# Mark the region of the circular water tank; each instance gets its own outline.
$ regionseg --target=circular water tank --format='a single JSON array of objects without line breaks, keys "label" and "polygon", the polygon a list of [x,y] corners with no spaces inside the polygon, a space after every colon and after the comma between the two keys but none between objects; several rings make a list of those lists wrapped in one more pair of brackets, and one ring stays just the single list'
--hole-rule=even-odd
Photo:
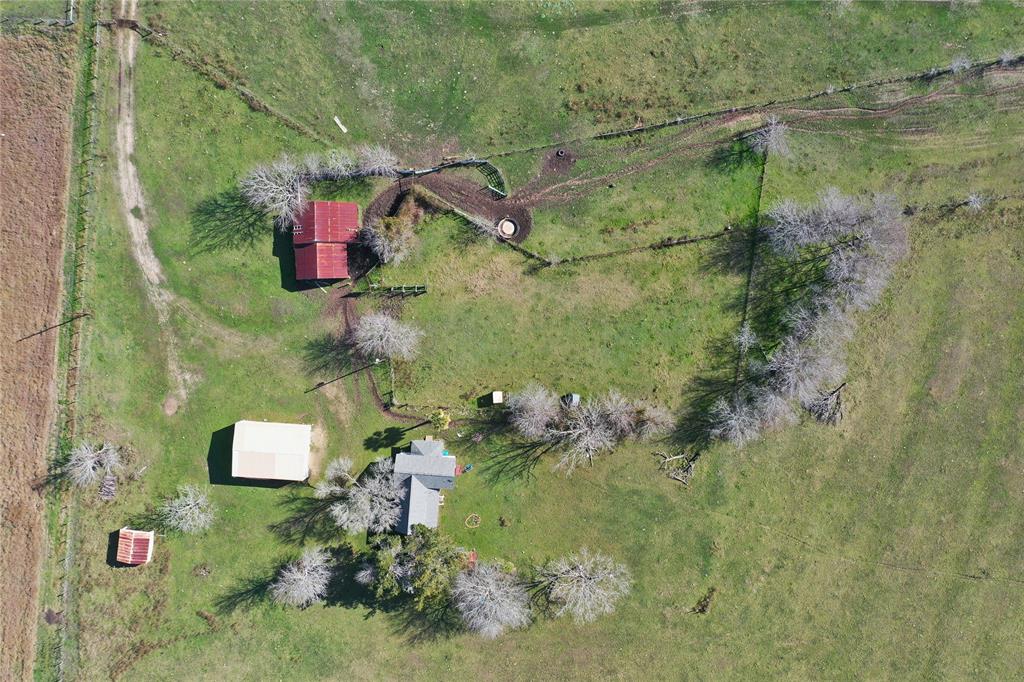
[{"label": "circular water tank", "polygon": [[498,224],[498,228],[500,235],[504,238],[509,238],[514,237],[518,230],[517,224],[512,220],[508,218],[504,218]]}]

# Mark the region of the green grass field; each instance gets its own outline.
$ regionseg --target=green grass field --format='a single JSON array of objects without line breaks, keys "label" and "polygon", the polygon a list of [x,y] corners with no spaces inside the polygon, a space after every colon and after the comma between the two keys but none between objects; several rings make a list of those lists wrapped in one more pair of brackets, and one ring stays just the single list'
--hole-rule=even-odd
[{"label": "green grass field", "polygon": [[[201,537],[160,536],[153,565],[129,571],[107,567],[108,536],[185,482],[206,484],[220,452],[213,434],[241,418],[307,422],[323,430],[316,466],[342,455],[362,466],[421,433],[378,413],[361,374],[309,391],[331,372],[309,370],[309,345],[341,330],[341,315],[327,290],[289,291],[287,255],[266,219],[242,211],[233,190],[239,176],[256,163],[318,147],[151,46],[142,45],[136,67],[137,165],[146,194],[152,241],[178,304],[171,326],[194,381],[186,404],[171,418],[160,409],[169,387],[161,338],[130,250],[110,160],[98,183],[102,216],[95,238],[81,404],[82,433],[132,446],[131,473],[112,505],[83,494],[76,516],[77,674],[81,679],[394,679],[414,674],[425,679],[752,679],[1010,679],[1019,674],[1024,543],[1019,519],[1024,508],[1024,379],[1017,356],[1024,342],[1022,203],[997,201],[978,213],[933,208],[974,191],[991,196],[1023,193],[1024,116],[1017,90],[973,96],[1020,81],[1010,73],[948,87],[942,96],[885,117],[793,121],[790,159],[769,158],[763,172],[758,158],[727,164],[729,144],[689,147],[754,127],[754,119],[712,131],[682,129],[571,146],[579,161],[562,176],[543,176],[540,187],[580,180],[587,190],[538,208],[525,246],[546,255],[576,256],[741,225],[787,196],[806,201],[829,184],[850,192],[886,190],[920,209],[909,220],[912,248],[881,304],[863,315],[850,352],[846,418],[835,429],[808,421],[739,450],[719,445],[704,453],[688,488],[659,473],[652,446],[630,444],[567,479],[546,460],[525,473],[497,454],[498,445],[471,447],[448,432],[452,453],[476,466],[447,496],[440,527],[460,544],[522,567],[586,546],[628,563],[636,584],[616,613],[585,626],[545,618],[495,641],[426,632],[401,609],[377,608],[353,585],[330,605],[288,611],[245,592],[301,547],[272,529],[310,489],[212,485],[219,520]],[[975,7],[855,5],[848,10],[812,4],[693,8],[651,4],[151,3],[141,8],[147,19],[322,135],[344,140],[330,118],[345,120],[354,142],[387,140],[411,163],[449,150],[498,151],[720,106],[739,105],[947,63],[958,54],[996,56],[1024,29],[1024,11],[1004,3]],[[460,220],[441,213],[419,225],[417,249],[405,264],[380,269],[387,284],[428,283],[429,294],[405,301],[401,314],[427,331],[420,360],[396,371],[396,398],[411,405],[467,407],[482,392],[539,381],[561,390],[594,394],[610,387],[682,409],[690,383],[721,359],[717,344],[739,326],[745,278],[716,266],[712,242],[540,270],[508,248],[473,237]],[[500,159],[515,189],[527,186],[544,165],[544,151]],[[937,84],[850,95],[827,105],[865,106],[941,87]],[[104,90],[102,144],[111,149],[117,92]],[[333,196],[367,203],[384,181],[336,188]],[[665,93],[649,101],[626,97],[636,82]],[[689,612],[712,587],[716,592],[709,614]],[[363,540],[337,535],[307,539],[332,545]],[[483,520],[475,530],[462,523],[473,512]],[[360,312],[378,303],[363,296]]]}]

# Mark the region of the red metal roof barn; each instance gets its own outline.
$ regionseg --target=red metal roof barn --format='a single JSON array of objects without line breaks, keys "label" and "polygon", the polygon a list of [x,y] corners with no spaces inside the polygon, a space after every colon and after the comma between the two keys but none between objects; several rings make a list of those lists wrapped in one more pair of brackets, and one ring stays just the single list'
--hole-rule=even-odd
[{"label": "red metal roof barn", "polygon": [[295,248],[296,280],[317,280],[340,279],[349,278],[347,263],[347,244],[341,243],[315,243]]},{"label": "red metal roof barn", "polygon": [[320,280],[348,278],[347,255],[347,244],[357,239],[359,227],[359,208],[357,204],[348,202],[314,201],[309,203],[297,220],[293,228],[293,244],[295,248],[296,280]]},{"label": "red metal roof barn", "polygon": [[297,245],[318,242],[331,242],[346,243],[354,240],[359,228],[359,209],[357,204],[348,202],[314,201],[308,203],[305,209],[296,221],[293,231],[293,243]]}]

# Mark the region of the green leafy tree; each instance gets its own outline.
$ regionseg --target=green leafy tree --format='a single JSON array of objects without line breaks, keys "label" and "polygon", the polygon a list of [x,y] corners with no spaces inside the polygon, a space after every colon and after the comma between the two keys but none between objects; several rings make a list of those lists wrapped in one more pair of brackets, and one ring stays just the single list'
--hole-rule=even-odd
[{"label": "green leafy tree", "polygon": [[445,410],[440,408],[433,411],[430,415],[430,420],[433,427],[436,431],[443,431],[449,428],[452,420],[450,414]]},{"label": "green leafy tree", "polygon": [[356,576],[357,581],[365,585],[379,599],[391,599],[406,594],[412,596],[415,609],[425,611],[447,603],[454,579],[465,563],[465,550],[455,545],[450,537],[423,526],[416,526],[410,536],[380,535],[372,539],[363,564]]}]

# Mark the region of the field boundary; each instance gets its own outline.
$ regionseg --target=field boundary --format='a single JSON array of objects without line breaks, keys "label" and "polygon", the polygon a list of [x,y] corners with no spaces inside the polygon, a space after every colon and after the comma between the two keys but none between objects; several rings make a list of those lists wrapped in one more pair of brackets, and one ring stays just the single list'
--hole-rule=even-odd
[{"label": "field boundary", "polygon": [[[70,192],[68,261],[71,269],[66,275],[64,310],[63,317],[71,322],[59,341],[59,355],[64,361],[63,396],[59,403],[61,424],[59,429],[57,459],[51,466],[58,465],[78,433],[77,406],[81,352],[86,320],[91,316],[85,305],[89,244],[95,226],[96,192],[95,168],[98,126],[98,110],[97,106],[99,27],[93,23],[91,32],[84,30],[79,40],[80,69],[78,76],[79,84],[73,112],[72,186]],[[63,617],[59,623],[54,657],[48,661],[37,654],[37,663],[47,662],[56,667],[49,671],[59,680],[72,678],[77,665],[77,618],[73,578],[76,559],[76,499],[73,493],[56,489],[51,494],[49,504],[57,506],[57,513],[51,532],[52,554],[49,569],[60,582],[56,594]],[[86,20],[82,25],[87,27],[95,9],[95,2],[83,2],[79,10]]]}]

